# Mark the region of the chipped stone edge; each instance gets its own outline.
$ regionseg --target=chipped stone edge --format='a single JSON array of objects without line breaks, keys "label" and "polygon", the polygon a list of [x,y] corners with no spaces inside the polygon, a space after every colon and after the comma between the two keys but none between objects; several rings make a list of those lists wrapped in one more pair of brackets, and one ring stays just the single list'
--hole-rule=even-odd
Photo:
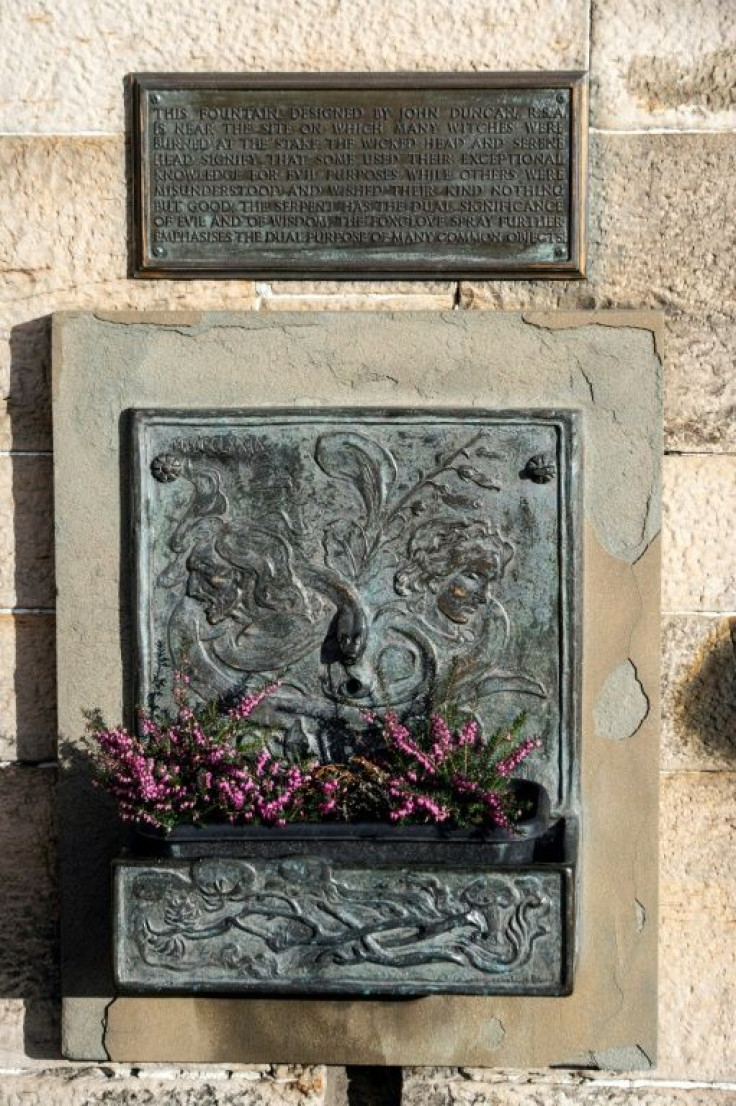
[{"label": "chipped stone edge", "polygon": [[63,996],[62,1001],[62,1038],[61,1042],[62,1054],[66,1056],[71,1048],[79,1048],[81,1042],[84,1051],[84,1058],[90,1061],[109,1062],[110,1058],[105,1042],[109,1009],[115,1000],[114,996]]},{"label": "chipped stone edge", "polygon": [[[551,330],[576,329],[587,326],[599,325],[617,328],[625,327],[651,331],[655,353],[660,362],[663,363],[665,343],[665,320],[662,312],[655,310],[609,310],[594,308],[589,312],[578,310],[565,310],[551,311],[529,310],[520,312],[523,321],[529,325]],[[590,319],[585,318],[586,313],[591,315]]]},{"label": "chipped stone edge", "polygon": [[[576,1068],[581,1066],[600,1071],[616,1072],[649,1071],[654,1070],[655,1062],[643,1047],[637,1043],[632,1044],[617,1046],[606,1050],[587,1052],[577,1057],[572,1058],[569,1062],[553,1066],[563,1068]],[[589,1082],[596,1082],[593,1078]]]},{"label": "chipped stone edge", "polygon": [[[646,720],[651,710],[651,701],[641,681],[637,667],[631,657],[627,657],[620,665],[610,671],[597,697],[593,713],[594,724],[597,736],[612,740],[629,740],[636,735]],[[640,719],[635,728],[629,732],[615,735],[604,731],[600,724],[600,715],[599,710],[604,694],[609,688],[610,681],[623,669],[628,670],[627,665],[630,670],[635,684],[638,688],[645,705]]]}]

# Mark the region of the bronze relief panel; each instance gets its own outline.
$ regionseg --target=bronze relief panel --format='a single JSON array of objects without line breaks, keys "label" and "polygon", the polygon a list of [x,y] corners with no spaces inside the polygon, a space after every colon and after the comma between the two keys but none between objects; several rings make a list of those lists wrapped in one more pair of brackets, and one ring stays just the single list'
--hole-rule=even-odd
[{"label": "bronze relief panel", "polygon": [[173,672],[186,667],[194,693],[207,700],[281,680],[264,716],[278,727],[288,750],[340,761],[351,753],[366,709],[418,710],[437,694],[448,694],[495,728],[525,710],[528,730],[544,742],[534,773],[560,810],[569,806],[576,723],[579,456],[574,412],[271,411],[139,411],[133,414],[139,701],[170,703]]}]

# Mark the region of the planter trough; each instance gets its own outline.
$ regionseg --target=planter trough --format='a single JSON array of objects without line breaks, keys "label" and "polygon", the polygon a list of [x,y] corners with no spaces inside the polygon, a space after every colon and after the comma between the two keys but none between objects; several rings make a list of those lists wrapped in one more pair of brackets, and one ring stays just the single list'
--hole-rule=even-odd
[{"label": "planter trough", "polygon": [[138,992],[193,992],[417,996],[434,993],[505,994],[560,994],[569,991],[570,955],[564,937],[572,910],[572,868],[560,860],[535,863],[535,853],[549,855],[549,799],[542,788],[527,782],[518,784],[519,797],[530,802],[530,812],[515,831],[448,830],[435,826],[395,827],[381,824],[288,826],[283,828],[213,826],[178,829],[165,837],[139,832],[135,843],[149,855],[115,864],[115,972],[119,988]]}]

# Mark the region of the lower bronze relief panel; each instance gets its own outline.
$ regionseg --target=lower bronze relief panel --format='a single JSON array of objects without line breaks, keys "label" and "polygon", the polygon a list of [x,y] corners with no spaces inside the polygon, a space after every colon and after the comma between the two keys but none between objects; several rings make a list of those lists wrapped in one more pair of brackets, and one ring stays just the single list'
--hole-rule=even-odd
[{"label": "lower bronze relief panel", "polygon": [[441,993],[506,994],[562,994],[569,989],[567,926],[572,909],[571,872],[560,865],[510,871],[473,869],[361,867],[319,858],[292,858],[280,860],[205,860],[159,864],[122,862],[115,867],[116,976],[120,988],[153,992],[324,993],[394,995]]}]

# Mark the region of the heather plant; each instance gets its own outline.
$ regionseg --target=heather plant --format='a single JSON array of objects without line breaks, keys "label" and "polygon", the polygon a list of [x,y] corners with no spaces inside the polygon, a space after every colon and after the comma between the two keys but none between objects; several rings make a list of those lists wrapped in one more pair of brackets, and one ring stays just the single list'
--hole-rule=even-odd
[{"label": "heather plant", "polygon": [[122,728],[94,727],[91,734],[98,782],[115,799],[122,821],[169,830],[179,824],[222,822],[249,824],[282,825],[295,820],[318,820],[331,814],[335,806],[336,783],[315,776],[316,763],[290,764],[273,756],[264,743],[264,728],[256,725],[251,717],[258,706],[277,688],[275,684],[239,699],[223,714],[215,702],[196,709],[188,701],[186,675],[177,673],[174,696],[178,706],[173,717],[160,717],[145,710],[139,710],[137,734]]},{"label": "heather plant", "polygon": [[140,709],[136,733],[122,727],[108,728],[93,716],[90,726],[98,784],[111,794],[124,821],[166,830],[182,824],[226,823],[283,826],[290,822],[357,821],[386,821],[397,824],[441,824],[458,829],[480,824],[510,830],[523,813],[511,782],[512,773],[542,744],[537,739],[522,739],[523,714],[509,727],[484,738],[477,719],[446,708],[406,726],[391,709],[381,716],[364,714],[371,729],[364,747],[371,751],[353,757],[348,764],[319,764],[315,759],[294,763],[275,757],[267,746],[270,730],[252,718],[258,707],[278,687],[276,683],[238,699],[225,712],[217,702],[197,707],[190,702],[187,675],[178,673],[174,685],[175,712],[169,716]]},{"label": "heather plant", "polygon": [[411,728],[401,722],[395,712],[387,710],[381,718],[368,712],[365,719],[379,728],[383,744],[382,762],[385,774],[388,819],[397,824],[430,823],[465,828],[477,825],[494,826],[509,830],[525,812],[520,806],[511,781],[512,775],[542,743],[537,739],[520,737],[525,717],[521,715],[509,726],[484,737],[479,723],[472,715],[457,723],[448,713],[434,712]]}]

